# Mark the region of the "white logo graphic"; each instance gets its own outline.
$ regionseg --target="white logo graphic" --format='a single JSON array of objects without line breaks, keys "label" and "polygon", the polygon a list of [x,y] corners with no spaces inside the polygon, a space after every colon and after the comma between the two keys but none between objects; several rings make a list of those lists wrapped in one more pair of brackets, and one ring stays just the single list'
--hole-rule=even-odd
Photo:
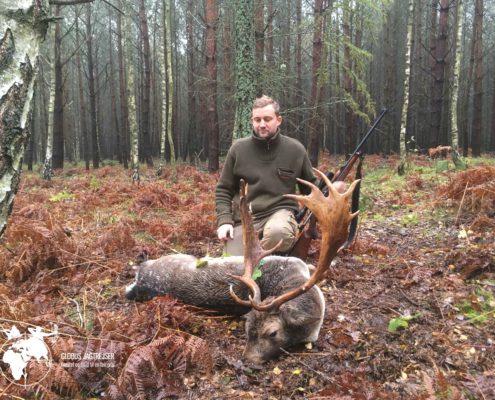
[{"label": "white logo graphic", "polygon": [[[9,366],[9,370],[2,369],[0,364],[0,371],[10,382],[25,386],[36,384],[46,377],[50,369],[52,362],[50,351],[44,341],[44,337],[53,336],[59,334],[55,326],[54,332],[49,333],[43,332],[41,327],[32,328],[28,328],[29,334],[21,334],[15,325],[9,330],[3,330],[7,337],[7,340],[4,345],[0,350],[1,361]],[[43,363],[46,367],[46,373],[42,374],[41,378],[37,377],[35,382],[29,379],[27,369],[28,366],[31,361],[39,363]]]}]

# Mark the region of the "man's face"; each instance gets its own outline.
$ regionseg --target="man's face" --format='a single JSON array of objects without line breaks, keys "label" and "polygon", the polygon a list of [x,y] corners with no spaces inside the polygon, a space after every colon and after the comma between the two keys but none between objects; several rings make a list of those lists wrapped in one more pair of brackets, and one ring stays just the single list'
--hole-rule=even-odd
[{"label": "man's face", "polygon": [[278,128],[282,121],[282,117],[276,114],[274,109],[271,104],[261,108],[254,108],[252,111],[252,123],[254,131],[258,137],[267,139],[272,137],[276,133]]}]

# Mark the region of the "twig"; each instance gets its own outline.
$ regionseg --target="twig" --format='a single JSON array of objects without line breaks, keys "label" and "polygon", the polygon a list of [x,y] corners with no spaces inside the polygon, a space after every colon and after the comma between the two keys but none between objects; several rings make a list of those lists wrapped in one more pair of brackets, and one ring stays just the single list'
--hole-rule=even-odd
[{"label": "twig", "polygon": [[80,323],[80,327],[83,328],[85,324],[84,323],[84,319],[81,313],[80,307],[78,302],[74,299],[70,298],[67,297],[67,299],[75,304],[78,316],[79,316]]},{"label": "twig", "polygon": [[305,367],[318,375],[324,379],[342,388],[342,386],[337,383],[334,379],[323,373],[317,370],[316,370],[304,362],[299,359],[295,357],[290,353],[284,349],[280,348],[281,351],[285,354]]},{"label": "twig", "polygon": [[459,207],[457,212],[456,217],[454,224],[457,225],[460,213],[461,210],[464,202],[465,197],[469,183],[467,182],[464,190],[463,195],[460,202]]},{"label": "twig", "polygon": [[438,310],[439,310],[443,320],[445,323],[445,317],[442,310],[441,306],[438,300],[435,292],[433,290],[433,293],[432,293],[435,299],[435,301],[437,305]]},{"label": "twig", "polygon": [[399,289],[399,293],[409,302],[414,305],[418,307],[420,307],[420,304],[416,302],[407,296],[403,290],[401,289]]}]

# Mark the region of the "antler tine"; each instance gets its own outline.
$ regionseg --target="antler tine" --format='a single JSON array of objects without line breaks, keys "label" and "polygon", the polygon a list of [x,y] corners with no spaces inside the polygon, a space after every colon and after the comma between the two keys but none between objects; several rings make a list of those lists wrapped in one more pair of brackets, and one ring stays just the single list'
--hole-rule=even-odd
[{"label": "antler tine", "polygon": [[247,205],[246,193],[248,185],[242,179],[240,182],[240,212],[243,229],[244,265],[244,272],[242,276],[229,275],[243,283],[249,288],[250,294],[248,301],[240,299],[235,293],[231,284],[230,289],[230,293],[234,300],[238,303],[245,306],[254,306],[261,302],[261,293],[259,287],[252,277],[254,268],[263,258],[271,254],[281,245],[282,240],[273,248],[268,250],[264,250],[261,245],[258,235],[254,226],[253,219]]},{"label": "antler tine", "polygon": [[318,170],[314,168],[315,173],[323,179],[329,188],[329,194],[326,198],[317,187],[308,181],[298,180],[312,189],[311,193],[305,196],[297,195],[287,195],[285,196],[299,201],[310,209],[318,220],[322,236],[320,255],[316,270],[306,282],[300,286],[290,291],[279,296],[267,304],[259,305],[253,305],[253,307],[260,311],[268,311],[279,307],[284,303],[296,297],[305,292],[324,278],[325,274],[329,267],[331,262],[347,239],[349,225],[351,220],[357,215],[357,212],[353,214],[349,212],[349,199],[355,187],[359,181],[357,180],[353,182],[348,190],[343,194],[339,193],[324,174]]}]

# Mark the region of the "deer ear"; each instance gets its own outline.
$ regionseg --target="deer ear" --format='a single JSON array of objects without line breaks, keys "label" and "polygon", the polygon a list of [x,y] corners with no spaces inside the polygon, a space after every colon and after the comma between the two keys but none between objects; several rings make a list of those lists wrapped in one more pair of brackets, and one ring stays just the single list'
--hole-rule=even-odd
[{"label": "deer ear", "polygon": [[290,301],[283,304],[280,308],[280,314],[286,326],[305,326],[303,325],[314,323],[320,320],[319,313],[314,313],[313,309],[303,307],[296,301]]}]

